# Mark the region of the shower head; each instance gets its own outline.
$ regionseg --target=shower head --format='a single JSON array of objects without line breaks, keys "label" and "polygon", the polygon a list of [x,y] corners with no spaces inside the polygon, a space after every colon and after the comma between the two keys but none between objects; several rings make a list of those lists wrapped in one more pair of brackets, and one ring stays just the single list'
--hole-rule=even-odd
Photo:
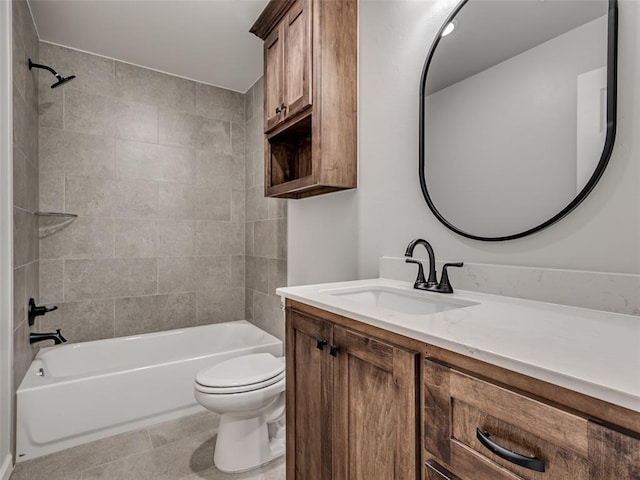
[{"label": "shower head", "polygon": [[67,77],[63,77],[59,74],[52,68],[45,65],[37,64],[33,62],[29,58],[28,65],[30,70],[33,68],[38,68],[46,70],[53,74],[58,81],[51,85],[51,89],[56,88],[76,78],[75,75],[72,75]]}]

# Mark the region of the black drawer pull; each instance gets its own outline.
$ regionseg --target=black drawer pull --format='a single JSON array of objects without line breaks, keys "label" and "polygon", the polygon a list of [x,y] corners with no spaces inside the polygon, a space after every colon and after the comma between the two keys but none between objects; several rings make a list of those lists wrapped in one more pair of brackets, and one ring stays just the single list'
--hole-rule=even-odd
[{"label": "black drawer pull", "polygon": [[534,457],[529,457],[511,451],[497,444],[489,439],[490,435],[486,432],[483,432],[477,427],[476,432],[478,440],[489,450],[500,457],[516,465],[532,470],[540,472],[545,472],[545,461]]},{"label": "black drawer pull", "polygon": [[330,345],[330,352],[329,352],[331,356],[336,357],[339,350],[339,349],[340,348],[335,345]]},{"label": "black drawer pull", "polygon": [[316,348],[320,350],[323,350],[324,345],[326,345],[328,341],[320,339],[316,339]]}]

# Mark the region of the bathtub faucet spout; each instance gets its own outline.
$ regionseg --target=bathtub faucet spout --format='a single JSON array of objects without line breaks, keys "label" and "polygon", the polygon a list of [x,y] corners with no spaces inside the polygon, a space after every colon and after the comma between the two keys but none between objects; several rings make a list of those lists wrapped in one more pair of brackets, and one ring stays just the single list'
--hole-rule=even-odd
[{"label": "bathtub faucet spout", "polygon": [[32,344],[43,341],[49,340],[53,340],[56,345],[63,343],[67,341],[62,335],[60,329],[57,329],[55,333],[30,333],[30,344]]}]

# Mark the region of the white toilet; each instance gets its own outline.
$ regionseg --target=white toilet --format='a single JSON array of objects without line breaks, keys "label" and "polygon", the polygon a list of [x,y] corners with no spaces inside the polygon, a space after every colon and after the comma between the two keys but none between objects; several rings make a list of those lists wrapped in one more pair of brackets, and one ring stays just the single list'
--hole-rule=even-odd
[{"label": "white toilet", "polygon": [[284,412],[285,408],[285,363],[283,357],[275,357],[268,353],[259,353],[233,358],[202,370],[197,373],[195,381],[195,398],[204,407],[221,415],[214,454],[214,463],[219,470],[227,473],[240,472],[256,468],[277,458],[284,454],[285,446]]}]

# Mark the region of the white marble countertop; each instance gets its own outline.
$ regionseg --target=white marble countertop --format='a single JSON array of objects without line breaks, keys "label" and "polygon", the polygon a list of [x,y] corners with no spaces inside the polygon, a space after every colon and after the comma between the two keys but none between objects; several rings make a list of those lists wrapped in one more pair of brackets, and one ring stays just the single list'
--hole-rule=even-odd
[{"label": "white marble countertop", "polygon": [[[371,279],[346,282],[280,288],[275,292],[280,296],[294,300],[440,347],[640,412],[640,317],[459,290],[450,295],[416,291],[410,283],[385,279]],[[473,302],[473,305],[431,314],[408,314],[369,305],[328,293],[328,290],[364,286],[387,286],[408,293],[446,302]]]}]

